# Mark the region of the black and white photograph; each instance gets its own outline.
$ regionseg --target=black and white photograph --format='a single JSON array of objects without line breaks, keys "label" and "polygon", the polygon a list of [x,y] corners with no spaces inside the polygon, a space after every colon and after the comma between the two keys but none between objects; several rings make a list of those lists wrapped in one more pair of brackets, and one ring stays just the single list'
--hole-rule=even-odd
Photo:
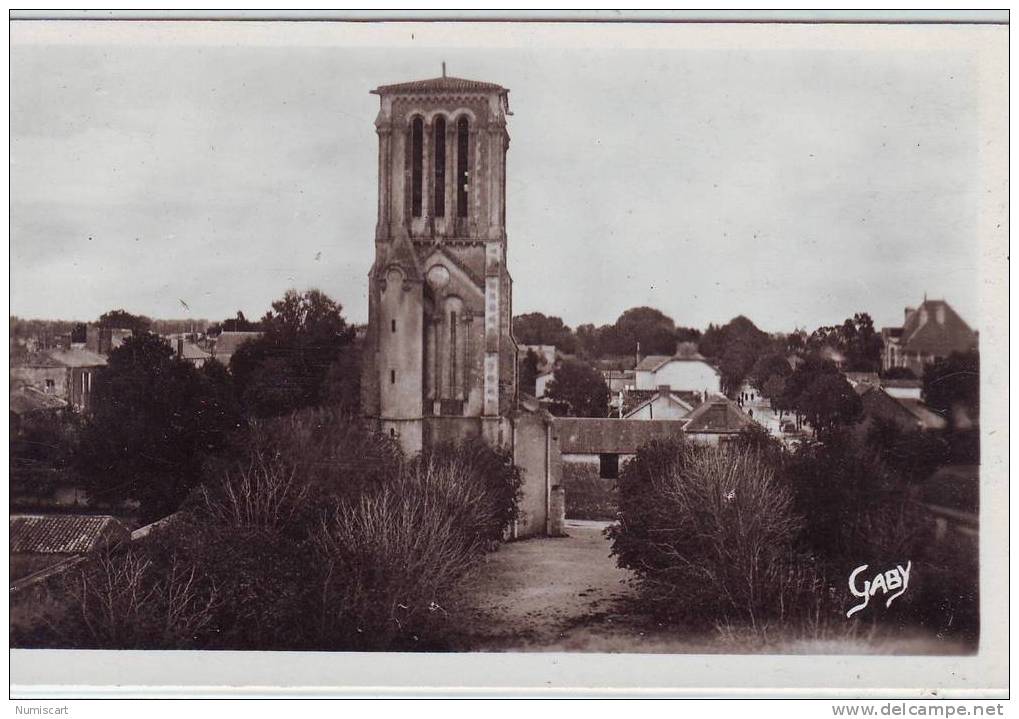
[{"label": "black and white photograph", "polygon": [[[9,590],[12,688],[132,685],[330,685],[331,661],[380,675],[342,685],[418,685],[402,662],[433,668],[441,685],[526,688],[531,680],[480,676],[490,661],[564,662],[546,688],[672,687],[757,690],[1007,691],[1008,569],[1008,10],[937,20],[918,10],[892,21],[695,21],[679,15],[502,20],[469,17],[223,18],[27,14],[10,19],[9,246]],[[172,681],[158,669],[219,656],[262,667]],[[583,663],[608,656],[618,671],[612,683]],[[118,663],[152,668],[137,682],[115,675]],[[288,680],[303,660],[325,673]],[[61,660],[76,661],[81,673],[57,671]]]}]

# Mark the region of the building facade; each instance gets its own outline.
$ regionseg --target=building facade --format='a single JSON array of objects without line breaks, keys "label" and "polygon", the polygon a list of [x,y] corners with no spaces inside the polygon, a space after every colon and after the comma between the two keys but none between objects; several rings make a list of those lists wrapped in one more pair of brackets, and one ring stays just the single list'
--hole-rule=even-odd
[{"label": "building facade", "polygon": [[362,383],[364,412],[412,453],[435,441],[479,435],[496,445],[505,445],[510,431],[507,420],[516,408],[516,346],[511,333],[512,283],[506,265],[505,197],[508,91],[497,84],[446,77],[377,87],[380,109],[375,125],[379,140],[378,216],[375,238],[375,259],[369,274],[369,313]]},{"label": "building facade", "polygon": [[945,300],[929,300],[925,298],[922,304],[916,308],[905,307],[903,325],[899,327],[884,327],[881,332],[883,341],[882,368],[886,372],[894,368],[908,368],[918,377],[922,377],[926,366],[938,359],[944,358],[955,352],[965,352],[976,349],[978,345],[978,336]]}]

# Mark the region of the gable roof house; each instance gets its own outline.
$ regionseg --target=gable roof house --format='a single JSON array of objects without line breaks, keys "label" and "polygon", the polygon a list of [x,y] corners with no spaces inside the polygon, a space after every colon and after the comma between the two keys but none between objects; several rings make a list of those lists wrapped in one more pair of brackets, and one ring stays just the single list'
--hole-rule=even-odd
[{"label": "gable roof house", "polygon": [[642,359],[635,368],[635,389],[640,390],[652,390],[664,385],[668,385],[675,390],[701,392],[708,394],[717,394],[721,392],[721,379],[719,371],[697,352],[693,343],[680,343],[675,355],[650,355]]},{"label": "gable roof house", "polygon": [[88,554],[97,550],[130,541],[130,531],[114,517],[103,515],[13,515],[9,518],[11,573],[12,579],[20,578],[67,560]]},{"label": "gable roof house", "polygon": [[866,432],[876,420],[890,422],[905,432],[943,429],[947,424],[947,420],[916,397],[906,396],[895,396],[882,387],[871,385],[862,385],[855,388],[861,399],[863,407],[863,419],[857,426],[859,431]]},{"label": "gable roof house", "polygon": [[978,336],[945,300],[929,300],[925,299],[918,308],[905,308],[903,325],[899,327],[887,327],[882,329],[882,337],[884,344],[882,355],[882,368],[886,371],[895,367],[905,367],[911,369],[918,377],[922,377],[925,365],[956,352],[965,352],[977,348]]},{"label": "gable roof house", "polygon": [[701,403],[700,395],[695,392],[684,392],[674,391],[666,384],[654,390],[633,390],[623,393],[622,418],[627,419],[660,420],[676,420],[685,418],[697,406]]},{"label": "gable roof house", "polygon": [[216,360],[228,368],[232,356],[240,346],[249,341],[256,340],[262,337],[263,333],[258,331],[222,331],[215,339],[212,345],[212,358]]},{"label": "gable roof house", "polygon": [[716,444],[739,435],[743,430],[758,426],[754,420],[746,414],[732,401],[722,396],[714,396],[699,406],[686,418],[684,430],[692,440],[704,443]]},{"label": "gable roof house", "polygon": [[10,377],[12,384],[25,385],[35,388],[45,394],[56,396],[80,411],[88,412],[93,385],[98,370],[107,364],[105,357],[86,349],[76,348],[74,349],[53,349],[27,354],[10,367]]}]

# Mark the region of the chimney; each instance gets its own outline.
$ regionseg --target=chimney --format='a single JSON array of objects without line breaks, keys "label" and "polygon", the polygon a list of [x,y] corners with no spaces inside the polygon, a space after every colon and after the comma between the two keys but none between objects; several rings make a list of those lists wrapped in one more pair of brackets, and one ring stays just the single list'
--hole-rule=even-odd
[{"label": "chimney", "polygon": [[640,346],[639,339],[636,344],[636,351],[635,358],[636,362],[635,366],[640,364],[641,359]]},{"label": "chimney", "polygon": [[184,340],[181,335],[177,340],[177,357],[183,357]]},{"label": "chimney", "polygon": [[668,396],[671,392],[671,386],[667,384],[663,385],[659,385],[658,388],[659,395],[664,396]]},{"label": "chimney", "polygon": [[910,307],[906,307],[904,311],[904,322],[908,320],[909,316],[914,312],[915,312],[915,308]]}]

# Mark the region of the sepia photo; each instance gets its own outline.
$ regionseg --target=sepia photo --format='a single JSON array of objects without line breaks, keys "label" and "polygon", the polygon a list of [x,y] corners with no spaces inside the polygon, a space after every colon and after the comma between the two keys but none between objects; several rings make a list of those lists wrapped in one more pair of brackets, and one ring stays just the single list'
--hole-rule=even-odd
[{"label": "sepia photo", "polygon": [[[289,21],[15,18],[10,25],[10,635],[13,687],[94,686],[516,687],[741,690],[1003,690],[1007,685],[1007,11],[959,23],[899,22],[495,22],[476,18]],[[125,683],[115,667],[142,673]]]}]

